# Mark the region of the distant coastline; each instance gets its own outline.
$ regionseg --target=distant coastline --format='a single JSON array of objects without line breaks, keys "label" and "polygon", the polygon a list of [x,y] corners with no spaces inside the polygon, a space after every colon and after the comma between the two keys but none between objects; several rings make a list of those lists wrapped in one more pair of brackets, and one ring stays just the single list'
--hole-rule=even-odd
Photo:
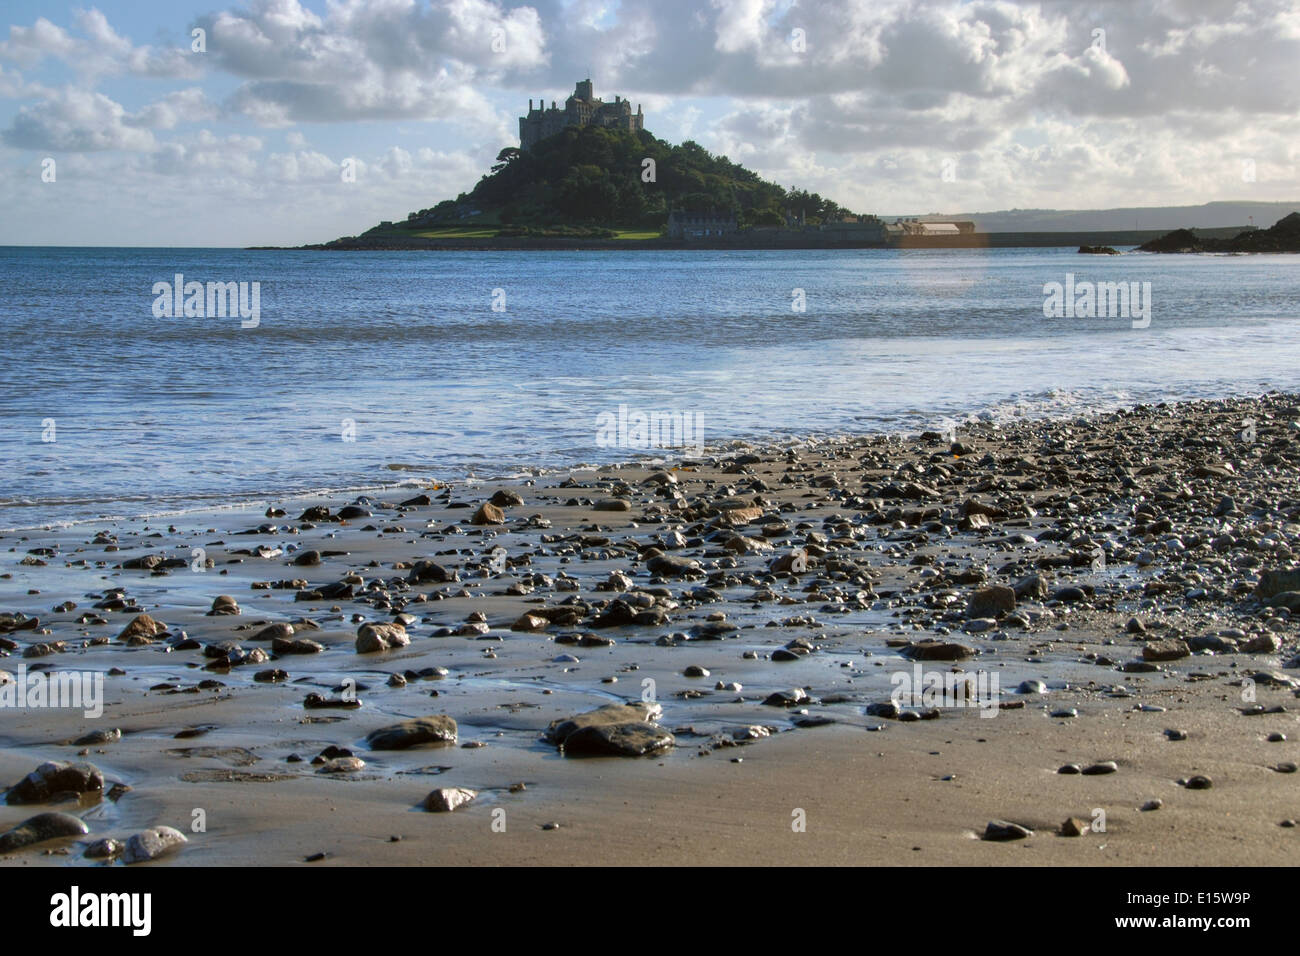
[{"label": "distant coastline", "polygon": [[[1098,231],[1027,232],[978,232],[953,236],[908,236],[896,241],[821,239],[812,230],[800,239],[770,239],[739,233],[708,239],[612,239],[565,237],[464,237],[430,238],[386,235],[347,237],[324,243],[295,246],[253,246],[249,250],[382,251],[556,251],[733,250],[742,251],[822,249],[917,249],[1036,248],[1092,246],[1139,246],[1166,236],[1166,230],[1102,230]],[[1195,230],[1194,235],[1202,239],[1228,241],[1249,228],[1245,225]]]}]

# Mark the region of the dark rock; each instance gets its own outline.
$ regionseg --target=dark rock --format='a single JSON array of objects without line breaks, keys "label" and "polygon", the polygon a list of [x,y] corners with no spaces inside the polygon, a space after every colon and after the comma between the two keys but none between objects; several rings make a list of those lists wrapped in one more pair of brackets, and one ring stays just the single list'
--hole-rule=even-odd
[{"label": "dark rock", "polygon": [[295,632],[293,624],[280,622],[267,625],[246,639],[253,641],[273,641],[277,639],[287,639],[292,637]]},{"label": "dark rock", "polygon": [[471,519],[470,523],[478,526],[503,524],[507,521],[504,512],[498,507],[490,502],[484,502],[479,507]]},{"label": "dark rock", "polygon": [[1013,591],[1016,598],[1024,600],[1044,600],[1049,592],[1049,584],[1046,578],[1040,574],[1031,574],[1019,579],[1014,586]]},{"label": "dark rock", "polygon": [[501,508],[516,506],[521,506],[525,503],[521,495],[512,490],[506,489],[498,489],[489,500],[491,504]]},{"label": "dark rock", "polygon": [[130,621],[118,636],[118,640],[128,642],[135,638],[147,642],[166,631],[166,625],[146,613],[141,613]]},{"label": "dark rock", "polygon": [[1178,639],[1171,639],[1149,642],[1143,648],[1143,659],[1147,661],[1163,662],[1177,660],[1189,656],[1190,650],[1187,644]]},{"label": "dark rock", "polygon": [[374,750],[398,750],[424,744],[454,743],[457,737],[458,728],[455,720],[446,715],[434,715],[407,720],[398,724],[376,730],[367,736],[367,745]]},{"label": "dark rock", "polygon": [[410,644],[410,639],[403,627],[397,624],[386,624],[364,623],[358,630],[355,646],[357,653],[369,653],[385,651]]},{"label": "dark rock", "polygon": [[1254,593],[1259,599],[1267,599],[1279,594],[1290,591],[1300,591],[1300,567],[1289,569],[1276,569],[1262,572]]},{"label": "dark rock", "polygon": [[958,643],[933,640],[927,640],[914,643],[903,649],[903,655],[915,660],[946,661],[963,660],[974,656],[975,652],[973,648]]},{"label": "dark rock", "polygon": [[650,559],[647,563],[647,569],[654,574],[664,577],[684,577],[699,573],[700,565],[698,561],[681,556],[669,555],[661,555]]},{"label": "dark rock", "polygon": [[1079,772],[1083,775],[1106,775],[1114,773],[1118,771],[1118,765],[1113,761],[1105,761],[1086,766]]},{"label": "dark rock", "polygon": [[641,722],[584,726],[570,733],[563,741],[562,748],[567,755],[643,756],[660,752],[676,745],[672,734],[653,724]]},{"label": "dark rock", "polygon": [[774,692],[764,699],[763,704],[769,706],[790,707],[809,702],[809,698],[806,692],[800,688],[793,688],[789,690]]},{"label": "dark rock", "polygon": [[312,639],[300,638],[291,640],[281,639],[275,639],[272,643],[272,651],[278,655],[312,654],[324,652],[325,647]]},{"label": "dark rock", "polygon": [[967,616],[971,618],[998,617],[1015,609],[1016,603],[1016,592],[1010,587],[999,585],[993,585],[974,592],[970,597],[967,609]]},{"label": "dark rock", "polygon": [[1078,837],[1083,835],[1091,830],[1090,824],[1086,821],[1078,818],[1071,817],[1064,821],[1061,826],[1059,831],[1062,836],[1073,837]]},{"label": "dark rock", "polygon": [[1018,824],[1002,820],[994,820],[988,822],[983,835],[984,840],[997,842],[1024,839],[1034,834],[1032,830]]},{"label": "dark rock", "polygon": [[1273,634],[1264,634],[1250,638],[1239,645],[1241,651],[1248,653],[1275,653],[1281,649],[1282,643],[1280,638]]},{"label": "dark rock", "polygon": [[1190,649],[1201,651],[1207,650],[1216,653],[1232,653],[1238,650],[1237,641],[1217,635],[1198,635],[1189,639],[1187,643]]},{"label": "dark rock", "polygon": [[112,859],[121,855],[124,851],[125,847],[120,841],[109,838],[94,841],[84,852],[84,856],[89,859]]},{"label": "dark rock", "polygon": [[414,583],[453,583],[459,581],[459,574],[455,569],[448,570],[430,560],[420,560],[413,565],[408,575],[408,580]]},{"label": "dark rock", "polygon": [[31,817],[12,829],[0,835],[0,853],[7,853],[46,841],[72,836],[80,836],[89,832],[88,826],[76,817],[65,813],[51,812]]},{"label": "dark rock", "polygon": [[98,746],[119,741],[122,736],[121,728],[109,728],[92,731],[74,740],[74,746]]},{"label": "dark rock", "polygon": [[99,769],[87,763],[45,762],[7,792],[6,799],[9,804],[26,804],[47,802],[57,795],[70,793],[80,795],[102,793],[104,786],[103,774]]}]

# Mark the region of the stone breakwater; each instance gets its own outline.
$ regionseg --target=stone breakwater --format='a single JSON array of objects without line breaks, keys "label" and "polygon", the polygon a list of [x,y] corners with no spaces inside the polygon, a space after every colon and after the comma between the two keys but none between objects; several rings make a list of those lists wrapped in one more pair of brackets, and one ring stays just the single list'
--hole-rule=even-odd
[{"label": "stone breakwater", "polygon": [[[783,450],[759,447],[662,469],[615,465],[542,482],[434,487],[404,499],[286,502],[254,517],[225,512],[180,528],[139,523],[4,536],[5,606],[0,615],[0,703],[9,710],[0,755],[0,854],[133,863],[157,859],[328,859],[330,843],[391,811],[429,810],[493,827],[517,816],[546,834],[571,826],[573,793],[586,793],[596,816],[629,784],[609,767],[736,764],[769,748],[810,777],[835,775],[815,754],[778,750],[785,735],[855,734],[861,749],[938,726],[984,746],[988,761],[1063,727],[1075,749],[1033,773],[1124,778],[1153,745],[1188,740],[1179,711],[1197,728],[1208,720],[1210,754],[1233,750],[1241,733],[1271,746],[1257,762],[1260,787],[1286,786],[1285,799],[1248,799],[1241,816],[1289,826],[1296,815],[1288,701],[1296,694],[1300,568],[1300,396],[1273,394],[1259,398],[1149,407],[1069,421],[968,425],[953,435],[848,438]],[[1094,806],[1062,805],[1058,819],[1020,817],[1010,795],[992,816],[973,794],[950,803],[951,830],[995,842],[1028,840],[1045,828],[1074,837],[1096,833]],[[102,719],[4,694],[33,673],[94,672],[105,679]],[[952,682],[1004,689],[975,709],[896,692],[898,673],[921,676],[920,663]],[[1136,840],[1151,810],[1216,781],[1189,759],[1185,771],[1123,798],[1143,804],[1127,832]],[[670,829],[681,790],[657,793],[649,808]],[[1136,744],[1113,728],[1134,719],[1161,722]],[[276,817],[272,793],[292,794],[294,809]],[[305,818],[314,848],[290,837]],[[770,761],[748,772],[776,775]]]}]

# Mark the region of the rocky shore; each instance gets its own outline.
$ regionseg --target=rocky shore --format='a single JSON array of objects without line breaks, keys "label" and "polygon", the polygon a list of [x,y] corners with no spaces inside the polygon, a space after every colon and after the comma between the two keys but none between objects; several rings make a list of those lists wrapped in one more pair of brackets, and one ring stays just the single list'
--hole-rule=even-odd
[{"label": "rocky shore", "polygon": [[1292,212],[1268,228],[1245,231],[1230,239],[1198,234],[1188,229],[1179,229],[1144,243],[1138,247],[1138,251],[1160,253],[1300,253],[1300,212]]},{"label": "rocky shore", "polygon": [[[0,863],[33,864],[376,863],[1288,863],[1300,804],[1295,714],[1300,675],[1300,395],[1149,406],[1084,419],[966,424],[950,435],[861,436],[781,448],[748,447],[662,466],[627,464],[520,482],[436,486],[415,494],[280,503],[260,514],[230,510],[169,524],[140,521],[0,536],[0,709],[6,710],[0,748]],[[77,706],[49,706],[68,674],[82,681]]]}]

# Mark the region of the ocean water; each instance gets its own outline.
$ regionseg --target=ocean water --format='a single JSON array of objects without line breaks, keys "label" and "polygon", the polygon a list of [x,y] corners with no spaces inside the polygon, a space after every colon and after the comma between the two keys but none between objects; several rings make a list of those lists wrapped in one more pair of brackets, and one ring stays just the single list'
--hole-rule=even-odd
[{"label": "ocean water", "polygon": [[[1071,415],[1138,403],[1300,388],[1300,256],[1081,256],[1068,249],[481,253],[345,253],[184,249],[0,248],[0,529],[207,509],[218,502],[273,499],[293,493],[496,476],[664,453],[615,443],[597,427],[602,415],[662,412],[689,416],[710,448],[737,439],[786,440],[819,435],[940,428],[970,418]],[[1124,317],[1045,317],[1043,284],[1067,280],[1150,283],[1150,323],[1141,329]],[[259,283],[257,327],[237,317],[155,316],[154,283],[187,281]]]}]

